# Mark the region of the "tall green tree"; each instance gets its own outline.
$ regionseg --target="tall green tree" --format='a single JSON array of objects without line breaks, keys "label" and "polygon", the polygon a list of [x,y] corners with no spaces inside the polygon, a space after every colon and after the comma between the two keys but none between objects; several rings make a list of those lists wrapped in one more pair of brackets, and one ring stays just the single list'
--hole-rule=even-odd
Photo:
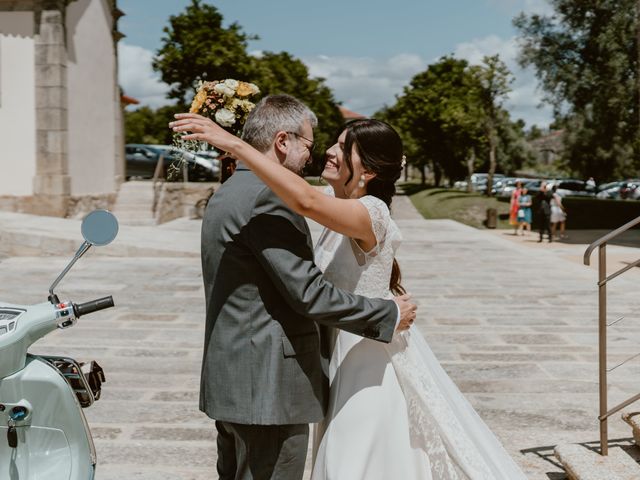
[{"label": "tall green tree", "polygon": [[[308,69],[304,63],[287,52],[266,52],[258,56],[249,55],[247,51],[248,41],[258,38],[244,32],[237,22],[223,28],[223,17],[215,6],[205,4],[198,0],[192,0],[183,13],[169,18],[169,26],[165,27],[162,47],[157,51],[152,67],[161,74],[162,80],[172,86],[168,97],[176,100],[176,106],[172,109],[185,110],[200,81],[234,78],[256,83],[261,91],[261,96],[279,93],[285,93],[295,96],[307,104],[317,114],[319,125],[314,134],[317,146],[315,166],[309,170],[318,173],[324,151],[331,143],[344,121],[332,92],[323,79],[310,76]],[[148,111],[132,112],[129,117],[144,121],[146,125],[154,124]],[[141,137],[140,133],[131,134],[137,138]],[[134,132],[138,129],[131,123]]]},{"label": "tall green tree", "polygon": [[168,97],[176,100],[180,104],[185,105],[193,94],[199,81],[233,78],[251,81],[252,60],[247,51],[247,41],[258,38],[245,33],[240,25],[234,22],[227,27],[223,27],[223,16],[214,5],[204,4],[200,0],[192,0],[184,12],[169,18],[169,25],[163,29],[162,47],[157,51],[152,64],[154,70],[160,72],[162,81],[171,86]]},{"label": "tall green tree", "polygon": [[521,34],[522,46],[520,61],[523,66],[534,66],[549,103],[553,105],[557,124],[565,129],[565,147],[564,160],[571,171],[584,177],[592,176],[601,181],[618,177],[636,175],[640,166],[640,113],[638,44],[640,32],[637,0],[549,0],[555,12],[548,16],[522,14],[514,19],[514,24]]},{"label": "tall green tree", "polygon": [[473,67],[472,72],[478,83],[478,96],[480,121],[484,132],[484,138],[488,144],[489,154],[489,165],[486,195],[492,195],[493,179],[497,165],[496,151],[498,147],[499,138],[498,133],[500,122],[504,120],[502,105],[510,89],[509,85],[513,80],[513,76],[506,66],[500,59],[498,55],[484,57],[482,65]]},{"label": "tall green tree", "polygon": [[[447,56],[428,66],[427,70],[415,76],[397,99],[395,105],[383,109],[378,115],[398,128],[408,149],[410,162],[420,168],[427,164],[431,165],[437,185],[442,174],[451,181],[467,177],[469,190],[471,188],[470,177],[478,167],[487,168],[492,177],[501,162],[503,170],[515,170],[528,161],[531,155],[525,146],[523,121],[513,122],[502,104],[508,92],[512,75],[497,55],[492,57],[485,57],[481,65],[472,66],[465,60]],[[491,194],[492,182],[489,178],[487,194]]]},{"label": "tall green tree", "polygon": [[436,184],[440,183],[443,174],[450,179],[465,177],[466,161],[478,141],[479,132],[477,128],[476,115],[477,102],[469,102],[475,80],[470,74],[467,61],[444,56],[437,62],[429,66],[427,70],[415,76],[397,99],[395,105],[380,113],[407,136],[411,137],[415,157],[409,156],[409,160],[419,168],[426,164],[430,165],[434,174]]}]

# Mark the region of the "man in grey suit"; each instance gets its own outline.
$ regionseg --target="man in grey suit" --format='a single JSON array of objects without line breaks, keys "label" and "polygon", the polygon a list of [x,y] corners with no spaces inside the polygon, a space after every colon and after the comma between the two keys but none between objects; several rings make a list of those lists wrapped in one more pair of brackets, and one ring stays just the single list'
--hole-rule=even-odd
[{"label": "man in grey suit", "polygon": [[[328,401],[328,379],[322,367],[320,329],[331,326],[383,342],[390,342],[396,328],[405,330],[412,322],[415,305],[401,299],[392,300],[368,299],[340,290],[323,280],[321,271],[314,265],[311,238],[305,220],[291,210],[256,176],[240,163],[235,173],[214,195],[207,206],[202,227],[202,262],[206,301],[206,325],[199,408],[215,421],[218,432],[218,472],[221,479],[302,479],[309,437],[308,424],[323,419]],[[276,95],[264,98],[251,113],[244,127],[243,139],[254,147],[299,175],[310,156],[316,117],[305,105],[289,95]]]}]

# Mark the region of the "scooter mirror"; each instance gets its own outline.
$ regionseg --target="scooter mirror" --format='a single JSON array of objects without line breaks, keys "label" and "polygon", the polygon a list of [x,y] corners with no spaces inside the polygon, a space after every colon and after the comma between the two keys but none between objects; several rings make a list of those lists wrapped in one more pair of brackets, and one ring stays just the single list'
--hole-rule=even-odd
[{"label": "scooter mirror", "polygon": [[82,234],[85,240],[89,243],[96,246],[103,246],[112,242],[117,235],[119,228],[117,219],[113,214],[106,210],[97,209],[86,215],[82,222],[81,229]]}]

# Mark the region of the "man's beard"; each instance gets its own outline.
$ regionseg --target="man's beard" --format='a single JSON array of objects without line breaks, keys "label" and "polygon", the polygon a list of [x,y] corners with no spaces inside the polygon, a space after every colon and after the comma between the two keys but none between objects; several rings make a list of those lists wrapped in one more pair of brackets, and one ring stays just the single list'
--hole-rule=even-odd
[{"label": "man's beard", "polygon": [[310,174],[308,172],[313,163],[313,159],[311,157],[306,160],[302,165],[300,160],[297,162],[291,162],[287,157],[282,165],[286,168],[294,173],[299,176],[304,177]]}]

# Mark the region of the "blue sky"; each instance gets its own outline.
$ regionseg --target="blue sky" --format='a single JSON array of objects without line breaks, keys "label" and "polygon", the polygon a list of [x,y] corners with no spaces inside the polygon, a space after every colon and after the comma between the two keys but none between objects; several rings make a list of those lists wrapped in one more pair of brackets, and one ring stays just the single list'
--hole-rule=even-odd
[{"label": "blue sky", "polygon": [[[516,61],[518,47],[511,21],[520,11],[546,13],[551,11],[545,0],[325,0],[321,2],[304,0],[219,0],[204,2],[215,5],[223,15],[226,23],[238,22],[247,33],[259,35],[260,40],[250,42],[250,50],[288,51],[306,63],[312,75],[324,77],[338,99],[347,107],[364,114],[371,114],[386,104],[391,104],[411,78],[441,56],[449,53],[477,64],[483,55],[499,53],[515,75],[512,93],[506,105],[515,118],[523,118],[529,124],[547,125],[551,117],[549,108],[537,109],[541,97],[533,72],[520,69]],[[120,43],[120,80],[125,91],[148,105],[157,106],[167,102],[163,97],[168,87],[160,82],[150,68],[151,57],[161,44],[162,28],[167,25],[169,16],[182,12],[191,0],[119,0],[118,7],[127,14],[119,20],[119,28],[126,36]]]}]

